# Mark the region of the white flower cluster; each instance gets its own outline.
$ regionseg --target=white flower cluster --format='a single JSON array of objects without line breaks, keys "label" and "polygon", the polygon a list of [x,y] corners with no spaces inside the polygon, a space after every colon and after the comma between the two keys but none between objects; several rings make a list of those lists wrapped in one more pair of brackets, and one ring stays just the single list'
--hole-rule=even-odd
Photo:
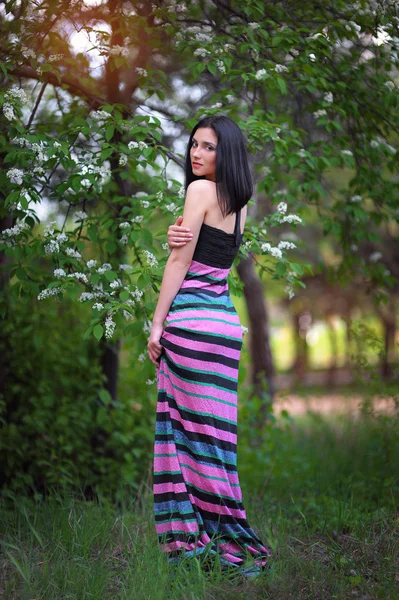
[{"label": "white flower cluster", "polygon": [[217,109],[222,107],[222,103],[220,102],[218,102],[211,106],[212,109]]},{"label": "white flower cluster", "polygon": [[314,118],[317,119],[323,116],[327,115],[327,111],[324,109],[319,109],[313,113]]},{"label": "white flower cluster", "polygon": [[242,335],[246,335],[248,333],[248,329],[247,327],[242,325],[241,327],[242,331]]},{"label": "white flower cluster", "polygon": [[122,286],[122,283],[120,279],[116,279],[110,283],[110,287],[115,290],[116,289]]},{"label": "white flower cluster", "polygon": [[74,214],[74,220],[78,221],[82,221],[86,219],[88,215],[83,211],[76,211]]},{"label": "white flower cluster", "polygon": [[287,72],[289,70],[287,66],[280,64],[276,64],[274,68],[274,69],[276,73],[280,73]]},{"label": "white flower cluster", "polygon": [[207,49],[200,47],[196,49],[195,48],[193,55],[196,56],[202,57],[206,57],[207,54],[211,54],[210,53]]},{"label": "white flower cluster", "polygon": [[351,156],[353,156],[353,152],[347,149],[343,149],[345,150],[341,150],[341,154]]},{"label": "white flower cluster", "polygon": [[104,121],[112,117],[112,116],[109,112],[102,110],[96,110],[98,111],[93,111],[89,114],[93,120],[97,122]]},{"label": "white flower cluster", "polygon": [[156,197],[156,198],[158,202],[161,202],[162,201],[164,196],[163,197],[163,193],[164,192],[161,191],[157,192]]},{"label": "white flower cluster", "polygon": [[119,56],[128,57],[129,53],[129,49],[125,47],[119,45],[115,45],[108,50],[110,56]]},{"label": "white flower cluster", "polygon": [[[77,164],[78,169],[77,173],[82,176],[89,175],[94,175],[99,189],[101,193],[104,184],[108,182],[111,176],[110,165],[105,163],[101,164],[95,164],[97,159],[92,153],[88,152],[87,153],[81,154],[78,159],[74,159]],[[81,180],[81,185],[86,189],[92,186],[92,181],[86,178]]]},{"label": "white flower cluster", "polygon": [[358,202],[362,201],[362,196],[360,195],[355,195],[351,197],[350,201],[355,203]]},{"label": "white flower cluster", "polygon": [[30,226],[24,221],[16,224],[13,227],[5,229],[0,232],[1,239],[3,243],[10,247],[16,244],[15,238],[23,231]]},{"label": "white flower cluster", "polygon": [[259,23],[255,22],[249,22],[248,25],[251,29],[255,31],[255,30],[259,29],[260,26]]},{"label": "white flower cluster", "polygon": [[127,164],[128,160],[128,156],[126,154],[122,153],[121,153],[119,157],[119,165],[121,166],[125,166]]},{"label": "white flower cluster", "polygon": [[24,90],[13,85],[7,92],[4,96],[3,113],[7,120],[12,121],[15,117],[15,110],[16,101],[22,104],[27,104],[28,100],[27,96]]},{"label": "white flower cluster", "polygon": [[396,88],[397,87],[395,83],[392,81],[387,81],[383,84],[390,90],[392,90]]},{"label": "white flower cluster", "polygon": [[50,55],[47,60],[49,61],[47,62],[53,62],[61,60],[64,56],[64,54],[56,54],[54,55]]},{"label": "white flower cluster", "polygon": [[282,257],[282,251],[277,247],[272,247],[270,243],[266,242],[261,244],[261,251],[267,253],[271,254],[274,258],[281,259]]},{"label": "white flower cluster", "polygon": [[72,279],[72,278],[75,279],[82,281],[84,283],[89,284],[88,279],[85,273],[77,272],[72,273],[68,274],[68,277]]},{"label": "white flower cluster", "polygon": [[278,248],[282,250],[289,250],[294,249],[297,247],[295,243],[283,240],[278,243]]},{"label": "white flower cluster", "polygon": [[138,215],[132,219],[132,223],[141,223],[143,221],[143,217],[142,215]]},{"label": "white flower cluster", "polygon": [[157,267],[158,266],[158,262],[154,254],[147,250],[144,250],[143,252],[147,266],[151,268],[153,267]]},{"label": "white flower cluster", "polygon": [[216,65],[218,69],[222,74],[226,74],[226,69],[225,65],[223,61],[219,59],[219,60],[216,61]]},{"label": "white flower cluster", "polygon": [[135,70],[138,75],[143,77],[147,77],[148,74],[146,69],[138,67],[136,67]]},{"label": "white flower cluster", "polygon": [[146,148],[148,148],[148,145],[143,141],[138,142],[134,141],[132,141],[128,143],[128,146],[129,150],[138,149],[141,151]]},{"label": "white flower cluster", "polygon": [[121,229],[130,228],[130,226],[131,226],[129,222],[123,222],[119,224],[119,228]]},{"label": "white flower cluster", "polygon": [[310,53],[309,55],[309,59],[313,62],[315,62],[317,59],[316,55],[314,53]]},{"label": "white flower cluster", "polygon": [[293,214],[288,214],[290,215],[285,215],[279,218],[279,223],[288,223],[292,224],[293,223],[298,224],[302,223],[302,219],[298,216]]},{"label": "white flower cluster", "polygon": [[54,288],[50,288],[42,290],[37,297],[38,300],[42,300],[47,298],[58,294],[62,292],[62,289],[59,287],[52,287]]},{"label": "white flower cluster", "polygon": [[87,268],[89,268],[90,269],[95,267],[97,263],[97,260],[96,259],[92,259],[87,262]]},{"label": "white flower cluster", "polygon": [[54,270],[53,274],[55,278],[59,279],[66,276],[66,273],[64,269],[60,268]]},{"label": "white flower cluster", "polygon": [[109,263],[104,263],[102,266],[97,269],[97,273],[103,274],[104,272],[108,270],[112,270],[112,265]]},{"label": "white flower cluster", "polygon": [[95,310],[103,310],[104,306],[102,303],[96,302],[98,303],[93,304],[92,308]]},{"label": "white flower cluster", "polygon": [[255,77],[257,80],[261,80],[264,79],[264,78],[267,73],[266,69],[260,69],[255,73]]},{"label": "white flower cluster", "polygon": [[138,357],[138,361],[140,362],[144,362],[146,360],[147,356],[148,356],[146,352],[141,353]]},{"label": "white flower cluster", "polygon": [[305,149],[301,148],[301,149],[297,151],[297,155],[302,158],[305,158],[307,155],[307,153]]},{"label": "white flower cluster", "polygon": [[140,200],[140,202],[141,206],[145,209],[149,208],[150,204],[151,203],[147,200]]},{"label": "white flower cluster", "polygon": [[281,202],[277,205],[276,209],[276,213],[277,212],[281,214],[285,214],[287,211],[287,203],[283,202]]},{"label": "white flower cluster", "polygon": [[44,246],[45,254],[48,255],[59,253],[60,249],[59,243],[55,240],[50,240],[49,243]]},{"label": "white flower cluster", "polygon": [[76,250],[72,248],[68,247],[69,248],[66,248],[65,252],[69,257],[78,259],[82,258],[82,256],[79,251]]},{"label": "white flower cluster", "polygon": [[146,335],[146,333],[150,333],[152,328],[152,323],[148,320],[144,322],[143,327],[143,331]]},{"label": "white flower cluster", "polygon": [[230,103],[236,102],[235,101],[236,97],[230,94],[227,94],[226,97],[227,102]]},{"label": "white flower cluster", "polygon": [[116,325],[112,318],[112,314],[108,312],[105,322],[105,337],[108,339],[112,338],[115,328]]},{"label": "white flower cluster", "polygon": [[371,262],[375,262],[379,261],[382,257],[383,256],[381,252],[377,251],[376,251],[372,253],[369,258]]},{"label": "white flower cluster", "polygon": [[24,171],[20,169],[16,168],[12,168],[7,171],[6,176],[11,180],[9,181],[18,185],[22,185],[23,181]]},{"label": "white flower cluster", "polygon": [[128,271],[133,269],[132,265],[128,264],[120,264],[119,267],[120,270],[124,271]]},{"label": "white flower cluster", "polygon": [[169,251],[170,249],[169,244],[166,242],[162,244],[162,248],[166,251]]},{"label": "white flower cluster", "polygon": [[152,385],[156,382],[156,378],[154,379],[147,379],[146,384],[148,385]]},{"label": "white flower cluster", "polygon": [[326,92],[323,97],[324,101],[330,104],[333,103],[333,93],[331,92]]}]

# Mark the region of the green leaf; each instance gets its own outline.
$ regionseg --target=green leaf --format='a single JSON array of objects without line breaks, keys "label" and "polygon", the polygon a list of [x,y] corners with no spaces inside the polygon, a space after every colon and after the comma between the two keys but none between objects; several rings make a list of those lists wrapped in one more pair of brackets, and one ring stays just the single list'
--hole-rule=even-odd
[{"label": "green leaf", "polygon": [[110,141],[114,134],[115,127],[111,124],[112,125],[108,125],[105,131],[105,139],[108,141]]},{"label": "green leaf", "polygon": [[97,338],[95,339],[99,340],[102,338],[104,331],[103,326],[99,324],[95,326],[93,330],[93,335]]},{"label": "green leaf", "polygon": [[128,290],[123,290],[120,294],[120,299],[122,302],[126,302],[128,300],[129,296],[130,295]]},{"label": "green leaf", "polygon": [[117,278],[117,274],[115,271],[111,270],[106,270],[104,273],[105,278],[109,281],[111,282],[113,281]]}]

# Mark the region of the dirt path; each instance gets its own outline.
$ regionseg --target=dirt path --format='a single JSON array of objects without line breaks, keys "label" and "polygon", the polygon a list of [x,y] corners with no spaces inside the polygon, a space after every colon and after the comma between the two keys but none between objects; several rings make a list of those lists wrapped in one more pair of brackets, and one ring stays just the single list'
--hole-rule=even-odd
[{"label": "dirt path", "polygon": [[[362,396],[358,395],[348,396],[337,393],[331,393],[323,396],[310,394],[305,397],[294,394],[290,394],[278,395],[275,402],[275,410],[276,414],[280,414],[282,410],[286,410],[293,415],[304,415],[309,411],[325,415],[332,414],[344,414],[354,416],[360,414],[360,406],[363,400]],[[374,397],[374,407],[377,412],[381,412],[387,414],[393,414],[397,412],[393,398],[382,398]]]}]

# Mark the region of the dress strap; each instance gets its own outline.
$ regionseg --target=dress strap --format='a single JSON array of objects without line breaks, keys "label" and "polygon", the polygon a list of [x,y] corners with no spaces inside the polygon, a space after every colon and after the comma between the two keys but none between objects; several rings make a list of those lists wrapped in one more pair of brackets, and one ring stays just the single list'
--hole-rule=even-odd
[{"label": "dress strap", "polygon": [[241,208],[236,214],[235,228],[234,233],[235,233],[235,237],[236,245],[238,245],[240,240],[239,238],[241,233],[240,225],[241,221]]}]

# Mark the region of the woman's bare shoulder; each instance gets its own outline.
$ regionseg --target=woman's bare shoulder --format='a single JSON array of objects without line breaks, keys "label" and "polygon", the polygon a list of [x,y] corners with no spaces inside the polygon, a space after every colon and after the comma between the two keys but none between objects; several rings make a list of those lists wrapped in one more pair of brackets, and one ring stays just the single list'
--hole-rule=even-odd
[{"label": "woman's bare shoulder", "polygon": [[190,183],[187,189],[187,191],[192,190],[204,191],[208,190],[213,191],[216,193],[216,186],[215,182],[204,179],[198,179],[200,180],[195,180]]}]

